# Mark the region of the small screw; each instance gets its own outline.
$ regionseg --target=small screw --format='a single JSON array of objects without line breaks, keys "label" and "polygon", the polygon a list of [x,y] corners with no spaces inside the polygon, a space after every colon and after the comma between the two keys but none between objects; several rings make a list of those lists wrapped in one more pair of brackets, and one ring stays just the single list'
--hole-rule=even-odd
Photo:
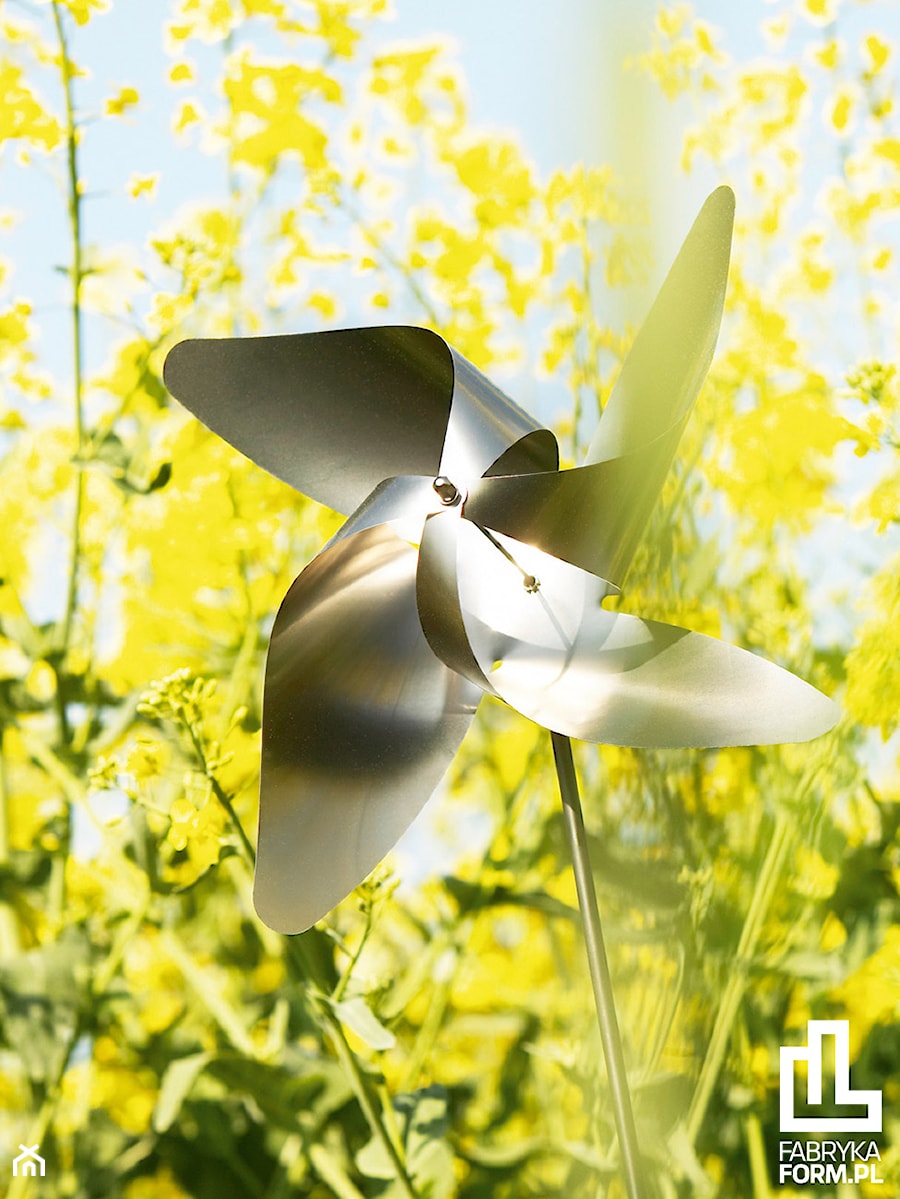
[{"label": "small screw", "polygon": [[539,580],[534,575],[526,575],[523,579],[523,581],[526,592],[533,594],[538,592],[541,585]]},{"label": "small screw", "polygon": [[438,495],[442,504],[449,507],[454,506],[459,503],[461,496],[460,492],[450,479],[445,476],[438,476],[433,483],[433,488]]}]

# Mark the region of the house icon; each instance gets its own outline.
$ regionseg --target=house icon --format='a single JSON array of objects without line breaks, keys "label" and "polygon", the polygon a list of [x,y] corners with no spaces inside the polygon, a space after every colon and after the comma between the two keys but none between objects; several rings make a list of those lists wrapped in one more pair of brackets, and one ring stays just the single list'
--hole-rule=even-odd
[{"label": "house icon", "polygon": [[40,1146],[36,1144],[30,1147],[20,1144],[19,1147],[22,1152],[13,1161],[13,1176],[32,1177],[38,1176],[45,1177],[45,1160],[36,1152]]}]

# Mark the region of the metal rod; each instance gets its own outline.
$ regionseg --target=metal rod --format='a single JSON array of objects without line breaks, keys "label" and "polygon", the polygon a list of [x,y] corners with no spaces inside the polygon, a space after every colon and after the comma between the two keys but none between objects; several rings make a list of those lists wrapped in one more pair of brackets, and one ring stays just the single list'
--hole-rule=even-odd
[{"label": "metal rod", "polygon": [[564,820],[572,858],[577,892],[582,915],[585,942],[602,1046],[606,1063],[620,1148],[623,1175],[628,1199],[642,1199],[640,1159],[622,1046],[615,1009],[612,985],[605,949],[571,745],[568,736],[551,731],[553,751],[563,808]]},{"label": "metal rod", "polygon": [[501,554],[505,559],[511,563],[522,576],[526,590],[530,593],[534,593],[540,590],[540,581],[534,576],[528,573],[516,560],[513,556],[492,534],[488,529],[476,522],[472,522],[475,526]]}]

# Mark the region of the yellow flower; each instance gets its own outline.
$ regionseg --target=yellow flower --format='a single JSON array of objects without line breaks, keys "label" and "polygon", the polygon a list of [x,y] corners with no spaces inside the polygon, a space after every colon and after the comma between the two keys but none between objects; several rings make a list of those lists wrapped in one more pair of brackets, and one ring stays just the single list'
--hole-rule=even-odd
[{"label": "yellow flower", "polygon": [[307,300],[307,306],[317,311],[327,320],[334,318],[337,312],[337,304],[333,296],[327,293],[319,291],[311,294]]},{"label": "yellow flower", "polygon": [[883,40],[877,34],[871,34],[864,39],[863,45],[869,61],[868,76],[873,77],[880,73],[891,56],[891,47],[889,43]]},{"label": "yellow flower", "polygon": [[191,101],[184,101],[180,107],[173,123],[173,129],[176,134],[181,134],[189,127],[202,119],[203,113],[202,107],[198,103]]},{"label": "yellow flower", "polygon": [[126,110],[136,105],[140,98],[136,88],[124,85],[116,95],[106,100],[105,111],[108,116],[122,116]]},{"label": "yellow flower", "polygon": [[109,1036],[97,1038],[94,1048],[94,1066],[91,1087],[91,1106],[106,1109],[108,1114],[124,1131],[134,1135],[140,1135],[148,1131],[157,1096],[156,1078],[150,1068],[132,1067],[124,1063],[119,1048]]},{"label": "yellow flower", "polygon": [[834,21],[837,11],[839,0],[801,0],[801,12],[815,25],[827,25]]},{"label": "yellow flower", "polygon": [[17,644],[0,634],[0,679],[10,679],[21,678],[26,675],[29,669],[29,660],[27,656]]},{"label": "yellow flower", "polygon": [[170,748],[165,742],[140,735],[127,757],[125,768],[134,778],[137,783],[145,782],[160,775],[170,757]]},{"label": "yellow flower", "polygon": [[826,862],[822,856],[814,849],[804,846],[798,849],[795,856],[795,865],[796,873],[792,881],[792,889],[805,897],[813,899],[826,899],[833,893],[840,874],[839,869]]},{"label": "yellow flower", "polygon": [[63,139],[63,128],[57,118],[44,109],[37,95],[26,82],[21,68],[11,61],[0,59],[0,146],[5,139],[22,139],[31,145],[44,151],[53,150]]},{"label": "yellow flower", "polygon": [[834,998],[843,1002],[850,1020],[851,1045],[852,1053],[856,1053],[875,1024],[893,1024],[900,1016],[900,925],[893,925],[887,931],[883,945],[864,962],[833,994]]},{"label": "yellow flower", "polygon": [[281,985],[285,976],[285,969],[283,961],[279,958],[265,957],[254,970],[251,977],[251,984],[254,990],[260,994],[267,994],[277,990]]},{"label": "yellow flower", "polygon": [[128,1182],[124,1194],[124,1199],[190,1199],[189,1193],[182,1189],[171,1172],[166,1166],[151,1176],[143,1176]]},{"label": "yellow flower", "polygon": [[847,942],[847,932],[843,922],[832,912],[828,912],[820,934],[820,947],[825,952],[840,948]]},{"label": "yellow flower", "polygon": [[128,945],[123,964],[123,974],[137,1001],[139,1020],[149,1034],[161,1032],[170,1027],[184,1009],[184,983],[181,973],[160,948],[156,930],[146,929]]},{"label": "yellow flower", "polygon": [[145,175],[134,173],[130,176],[128,187],[129,194],[133,198],[137,198],[143,195],[152,198],[155,194],[159,181],[159,171]]},{"label": "yellow flower", "polygon": [[822,66],[826,69],[831,70],[837,66],[840,56],[841,48],[839,42],[835,39],[831,39],[824,47],[814,50],[813,55],[814,59]]},{"label": "yellow flower", "polygon": [[169,71],[169,80],[174,84],[193,82],[195,78],[195,72],[193,64],[185,59],[174,64]]},{"label": "yellow flower", "polygon": [[299,154],[308,170],[325,167],[327,138],[322,127],[301,111],[316,94],[329,103],[339,103],[343,97],[339,82],[323,70],[306,68],[293,64],[272,64],[254,59],[247,52],[232,60],[223,86],[231,108],[233,132],[232,160],[267,172],[273,170],[282,154]]},{"label": "yellow flower", "polygon": [[109,10],[109,0],[62,0],[62,2],[72,15],[78,25],[85,25],[94,13],[101,13]]},{"label": "yellow flower", "polygon": [[2,348],[1,353],[12,345],[21,344],[28,340],[31,334],[28,319],[31,315],[32,309],[30,304],[24,301],[17,301],[11,308],[0,313],[0,344]]},{"label": "yellow flower", "polygon": [[836,133],[842,136],[846,135],[850,130],[856,106],[856,94],[850,87],[843,86],[838,89],[829,103],[827,114],[827,120]]}]

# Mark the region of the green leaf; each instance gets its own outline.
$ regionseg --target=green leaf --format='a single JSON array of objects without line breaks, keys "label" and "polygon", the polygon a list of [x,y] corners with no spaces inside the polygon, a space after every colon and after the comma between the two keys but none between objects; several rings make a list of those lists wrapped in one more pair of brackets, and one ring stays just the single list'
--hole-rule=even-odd
[{"label": "green leaf", "polygon": [[179,1112],[198,1075],[212,1059],[209,1053],[200,1053],[179,1059],[171,1063],[164,1073],[153,1117],[153,1129],[159,1133],[165,1132],[172,1124]]},{"label": "green leaf", "polygon": [[91,946],[82,930],[73,928],[65,931],[59,940],[21,954],[0,965],[0,1036],[11,1046],[15,1046],[29,1078],[44,1081],[54,1076],[68,1049],[67,1042],[78,1024],[79,1013],[87,1017],[91,1007],[89,986]]},{"label": "green leaf", "polygon": [[[453,1169],[454,1155],[446,1139],[448,1120],[446,1091],[441,1087],[432,1086],[416,1092],[397,1096],[394,1105],[407,1169],[416,1188],[430,1199],[449,1199],[456,1186]],[[373,1137],[356,1155],[356,1164],[361,1173],[371,1179],[395,1180],[394,1167],[380,1139]],[[382,1199],[402,1194],[399,1188],[391,1187],[383,1194]]]},{"label": "green leaf", "polygon": [[335,1077],[327,1062],[309,1062],[306,1072],[294,1074],[281,1067],[235,1055],[218,1057],[209,1066],[209,1072],[231,1092],[250,1095],[268,1122],[295,1132],[299,1116],[313,1116],[316,1127],[335,1106],[336,1102],[346,1101],[350,1094],[349,1085]]},{"label": "green leaf", "polygon": [[374,1137],[356,1154],[356,1166],[365,1177],[384,1180],[392,1180],[395,1176],[395,1170],[389,1155],[380,1138]]},{"label": "green leaf", "polygon": [[355,997],[349,1000],[333,1003],[332,1008],[342,1023],[373,1049],[381,1051],[393,1048],[396,1043],[396,1038],[375,1016],[362,997]]}]

